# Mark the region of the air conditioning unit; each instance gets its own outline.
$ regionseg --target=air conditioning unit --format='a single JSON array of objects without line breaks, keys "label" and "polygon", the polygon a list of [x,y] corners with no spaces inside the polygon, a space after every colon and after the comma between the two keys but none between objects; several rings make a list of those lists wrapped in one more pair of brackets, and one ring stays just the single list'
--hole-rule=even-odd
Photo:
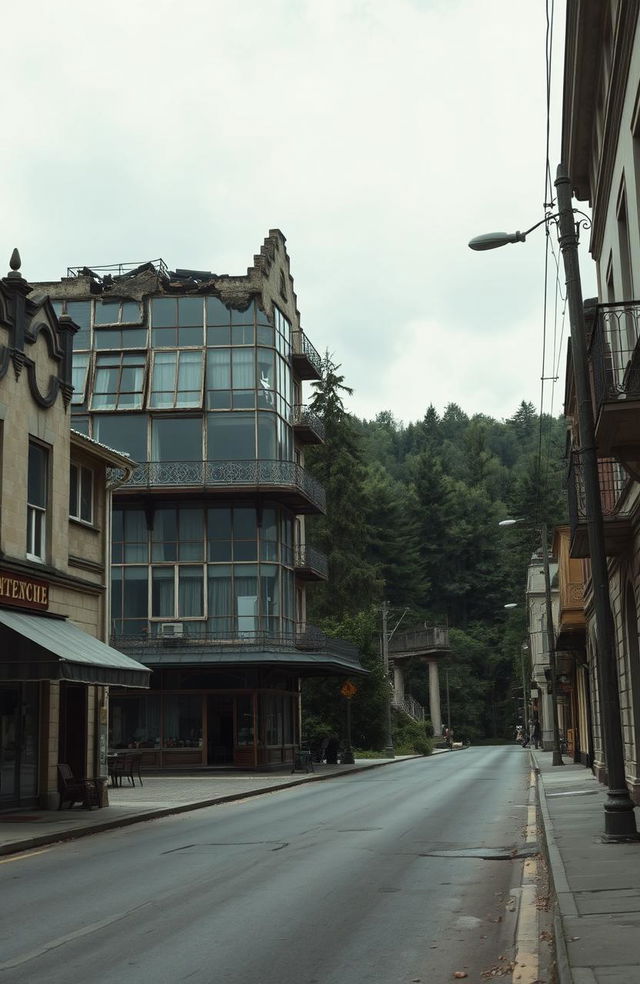
[{"label": "air conditioning unit", "polygon": [[184,634],[184,625],[180,622],[166,622],[164,623],[160,623],[159,628],[159,636],[165,639],[182,638]]}]

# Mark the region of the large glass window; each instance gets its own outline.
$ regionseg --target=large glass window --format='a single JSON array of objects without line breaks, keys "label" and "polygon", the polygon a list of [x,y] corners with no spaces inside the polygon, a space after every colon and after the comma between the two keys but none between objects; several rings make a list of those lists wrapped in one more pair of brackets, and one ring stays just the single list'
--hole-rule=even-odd
[{"label": "large glass window", "polygon": [[112,694],[109,699],[110,722],[109,743],[111,748],[118,749],[136,746],[143,748],[148,747],[158,747],[160,743],[160,703],[161,699],[159,695],[129,696],[122,697]]},{"label": "large glass window", "polygon": [[203,699],[201,695],[186,695],[168,694],[163,699],[163,745],[168,748],[179,747],[202,747],[202,737]]},{"label": "large glass window", "polygon": [[158,462],[167,462],[202,461],[202,419],[198,417],[159,417],[152,418],[152,460]]},{"label": "large glass window", "polygon": [[112,563],[116,564],[125,563],[146,563],[148,559],[148,535],[146,515],[142,509],[126,509],[114,508],[112,523]]},{"label": "large glass window", "polygon": [[91,301],[66,301],[66,313],[80,329],[75,335],[73,341],[73,347],[74,351],[90,348]]},{"label": "large glass window", "polygon": [[125,324],[140,323],[143,315],[141,302],[132,300],[104,299],[96,299],[95,306],[95,325],[116,324]]},{"label": "large glass window", "polygon": [[153,357],[153,367],[149,400],[149,406],[155,409],[194,408],[202,406],[203,368],[203,353],[195,350],[175,351],[156,351]]},{"label": "large glass window", "polygon": [[207,418],[208,440],[207,456],[209,461],[236,460],[251,460],[256,458],[255,424],[255,415],[251,413],[234,412],[225,414],[209,413]]},{"label": "large glass window", "polygon": [[72,379],[73,393],[71,401],[72,405],[83,405],[85,401],[86,391],[86,386],[90,361],[90,353],[78,353],[74,352],[72,359]]},{"label": "large glass window", "polygon": [[101,410],[117,410],[138,409],[142,407],[145,376],[146,358],[145,353],[134,353],[114,352],[110,354],[97,354],[91,408]]},{"label": "large glass window", "polygon": [[199,507],[181,507],[156,509],[153,517],[152,544],[152,560],[156,562],[187,561],[202,561],[204,557],[204,538],[203,509]]},{"label": "large glass window", "polygon": [[189,346],[203,346],[204,299],[200,296],[178,298],[171,297],[157,298],[152,301],[152,344],[154,348],[163,347],[171,348]]},{"label": "large glass window", "polygon": [[93,435],[95,439],[111,448],[129,454],[136,462],[145,462],[147,458],[147,416],[143,414],[122,414],[94,415],[92,419]]},{"label": "large glass window", "polygon": [[34,442],[30,442],[28,456],[27,511],[27,555],[30,559],[45,560],[46,544],[46,520],[48,501],[48,476],[49,454],[48,449]]},{"label": "large glass window", "polygon": [[136,566],[124,567],[112,566],[112,624],[114,633],[118,635],[127,635],[138,636],[146,633],[148,626],[148,568],[144,566]]},{"label": "large glass window", "polygon": [[114,327],[104,328],[98,326],[94,332],[94,342],[96,350],[107,350],[138,349],[147,348],[147,329],[143,327],[126,327],[118,328]]},{"label": "large glass window", "polygon": [[207,408],[214,410],[243,409],[252,409],[256,403],[255,351],[252,347],[232,349],[227,348],[209,349],[207,353]]}]

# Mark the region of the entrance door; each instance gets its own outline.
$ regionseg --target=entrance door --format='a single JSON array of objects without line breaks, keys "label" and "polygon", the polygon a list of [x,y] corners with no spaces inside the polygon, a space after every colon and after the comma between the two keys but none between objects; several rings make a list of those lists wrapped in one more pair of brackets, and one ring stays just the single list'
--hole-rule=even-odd
[{"label": "entrance door", "polygon": [[87,775],[86,748],[87,742],[87,709],[88,689],[86,685],[62,682],[60,686],[59,752],[59,762],[69,764],[75,776],[81,777]]},{"label": "entrance door", "polygon": [[234,759],[233,722],[233,698],[221,695],[209,695],[207,699],[207,764],[212,765],[232,764]]},{"label": "entrance door", "polygon": [[17,684],[0,686],[0,805],[5,807],[35,802],[37,795],[38,731],[39,684]]},{"label": "entrance door", "polygon": [[18,803],[18,733],[20,696],[19,685],[0,687],[0,802],[4,805]]}]

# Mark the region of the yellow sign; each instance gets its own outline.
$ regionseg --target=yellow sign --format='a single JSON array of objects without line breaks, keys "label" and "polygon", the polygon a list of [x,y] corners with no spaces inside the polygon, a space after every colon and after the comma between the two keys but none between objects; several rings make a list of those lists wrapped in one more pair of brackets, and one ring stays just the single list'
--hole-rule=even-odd
[{"label": "yellow sign", "polygon": [[357,687],[351,681],[347,680],[341,687],[341,693],[345,698],[351,699],[357,692]]}]

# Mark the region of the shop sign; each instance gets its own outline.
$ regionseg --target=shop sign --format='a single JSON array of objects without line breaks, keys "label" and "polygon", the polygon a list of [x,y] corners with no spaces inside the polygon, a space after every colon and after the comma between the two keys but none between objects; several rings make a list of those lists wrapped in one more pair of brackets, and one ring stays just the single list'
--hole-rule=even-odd
[{"label": "shop sign", "polygon": [[348,699],[352,699],[357,692],[357,687],[351,681],[347,680],[341,687],[341,694]]},{"label": "shop sign", "polygon": [[20,574],[0,570],[0,604],[8,605],[42,611],[47,610],[49,605],[49,583],[27,577]]}]

